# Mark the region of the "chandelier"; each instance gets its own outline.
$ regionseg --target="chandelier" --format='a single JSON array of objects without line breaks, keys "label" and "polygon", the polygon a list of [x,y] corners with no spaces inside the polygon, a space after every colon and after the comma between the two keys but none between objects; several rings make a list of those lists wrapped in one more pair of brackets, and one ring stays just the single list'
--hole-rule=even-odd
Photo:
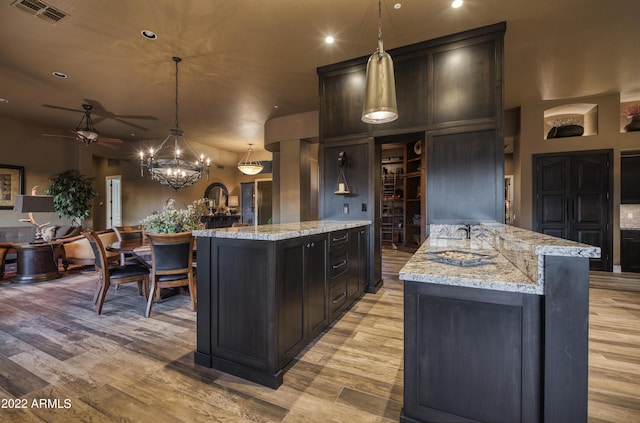
[{"label": "chandelier", "polygon": [[[172,57],[175,64],[175,125],[169,132],[169,134],[157,148],[150,148],[147,156],[141,150],[140,157],[141,176],[144,176],[144,168],[147,168],[151,177],[162,185],[171,187],[176,190],[188,187],[199,181],[205,172],[208,180],[210,169],[210,159],[205,159],[202,153],[199,157],[184,136],[183,130],[179,128],[178,105],[178,65],[182,59],[178,57]],[[182,143],[184,148],[179,148]]]},{"label": "chandelier", "polygon": [[255,175],[259,173],[263,170],[264,166],[258,160],[253,157],[253,152],[252,145],[254,144],[249,144],[249,148],[246,154],[240,161],[237,166],[240,171],[244,174],[249,175]]},{"label": "chandelier", "polygon": [[366,123],[375,124],[387,123],[396,120],[398,116],[394,75],[393,62],[389,54],[383,51],[381,5],[381,1],[378,0],[378,49],[368,59],[366,71],[366,79],[363,109],[361,120]]}]

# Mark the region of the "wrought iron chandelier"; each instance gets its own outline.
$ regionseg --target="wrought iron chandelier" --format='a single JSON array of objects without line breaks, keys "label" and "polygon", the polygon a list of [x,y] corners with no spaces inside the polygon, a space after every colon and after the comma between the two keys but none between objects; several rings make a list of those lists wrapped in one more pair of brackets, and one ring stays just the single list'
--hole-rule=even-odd
[{"label": "wrought iron chandelier", "polygon": [[[141,176],[144,176],[144,168],[147,168],[151,177],[162,185],[171,187],[176,190],[190,186],[199,181],[205,172],[208,180],[210,169],[210,160],[202,155],[198,156],[185,137],[183,130],[179,128],[178,101],[178,65],[182,59],[178,57],[172,57],[175,64],[175,125],[169,132],[169,134],[157,148],[150,148],[147,156],[141,150],[140,157]],[[173,149],[171,150],[170,141],[173,141]],[[185,148],[179,148],[181,141]],[[166,148],[164,147],[169,142]]]},{"label": "wrought iron chandelier", "polygon": [[363,108],[361,119],[364,123],[379,124],[395,121],[398,117],[393,62],[389,54],[383,50],[381,5],[381,0],[378,0],[378,49],[368,59],[366,71],[366,81]]}]

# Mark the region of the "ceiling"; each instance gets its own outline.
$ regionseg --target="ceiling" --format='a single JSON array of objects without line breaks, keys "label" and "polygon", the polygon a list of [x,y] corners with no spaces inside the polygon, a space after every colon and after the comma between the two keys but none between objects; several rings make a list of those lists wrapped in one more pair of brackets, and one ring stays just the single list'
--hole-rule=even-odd
[{"label": "ceiling", "polygon": [[[371,54],[377,46],[377,0],[188,0],[48,0],[44,3],[68,15],[54,24],[14,6],[15,0],[0,1],[0,97],[9,101],[0,105],[0,116],[44,124],[61,133],[76,127],[82,116],[82,103],[93,104],[96,127],[102,136],[132,141],[164,138],[175,122],[175,55],[183,59],[179,66],[179,122],[189,141],[234,152],[245,151],[249,142],[262,150],[264,123],[271,118],[318,110],[317,67]],[[620,92],[624,99],[640,99],[640,55],[635,43],[640,39],[640,1],[628,0],[466,0],[460,9],[451,9],[449,0],[382,0],[384,46],[386,50],[503,21],[507,22],[505,45],[505,109],[547,100]],[[154,41],[143,38],[140,31],[149,29],[159,35]],[[330,45],[323,40],[326,35],[334,35],[336,42]],[[68,78],[54,78],[51,72],[63,72]]]}]

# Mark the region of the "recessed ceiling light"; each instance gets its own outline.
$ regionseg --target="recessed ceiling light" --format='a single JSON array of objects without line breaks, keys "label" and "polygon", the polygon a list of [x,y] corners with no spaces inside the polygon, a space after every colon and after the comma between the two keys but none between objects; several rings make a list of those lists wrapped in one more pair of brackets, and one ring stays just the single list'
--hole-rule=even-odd
[{"label": "recessed ceiling light", "polygon": [[61,72],[54,71],[52,73],[54,77],[64,79],[68,78],[69,77],[65,74]]},{"label": "recessed ceiling light", "polygon": [[0,103],[7,103],[9,102],[8,99],[2,98],[0,98]]},{"label": "recessed ceiling light", "polygon": [[463,4],[463,0],[455,0],[451,3],[451,7],[454,8],[458,8],[462,6]]},{"label": "recessed ceiling light", "polygon": [[334,43],[335,40],[334,37],[330,36],[326,36],[325,39],[325,43],[330,44]]},{"label": "recessed ceiling light", "polygon": [[151,40],[155,40],[158,37],[156,33],[150,30],[142,30],[141,33],[141,35],[147,39]]},{"label": "recessed ceiling light", "polygon": [[401,8],[402,4],[401,6],[401,3],[395,3],[394,5],[394,9],[396,9],[396,10]]}]

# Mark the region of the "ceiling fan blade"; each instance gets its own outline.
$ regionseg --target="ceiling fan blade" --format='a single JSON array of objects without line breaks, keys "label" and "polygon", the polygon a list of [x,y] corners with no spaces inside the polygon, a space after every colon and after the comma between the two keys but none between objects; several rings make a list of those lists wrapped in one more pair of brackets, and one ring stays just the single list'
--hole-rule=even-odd
[{"label": "ceiling fan blade", "polygon": [[116,143],[120,144],[124,141],[120,139],[110,138],[99,137],[98,140],[98,142],[109,143]]},{"label": "ceiling fan blade", "polygon": [[110,119],[117,121],[121,123],[140,130],[146,131],[150,130],[147,128],[121,119],[119,118],[113,117]]},{"label": "ceiling fan blade", "polygon": [[76,136],[72,136],[57,134],[39,134],[42,136],[53,137],[62,138],[77,139],[77,137]]},{"label": "ceiling fan blade", "polygon": [[95,142],[95,143],[108,148],[115,150],[119,149],[118,148],[117,146],[111,143],[105,142],[101,142],[103,141],[99,140]]},{"label": "ceiling fan blade", "polygon": [[43,108],[44,107],[61,110],[74,112],[78,112],[82,113],[84,112],[83,110],[75,109],[59,106],[51,105],[47,104],[43,104]]}]

